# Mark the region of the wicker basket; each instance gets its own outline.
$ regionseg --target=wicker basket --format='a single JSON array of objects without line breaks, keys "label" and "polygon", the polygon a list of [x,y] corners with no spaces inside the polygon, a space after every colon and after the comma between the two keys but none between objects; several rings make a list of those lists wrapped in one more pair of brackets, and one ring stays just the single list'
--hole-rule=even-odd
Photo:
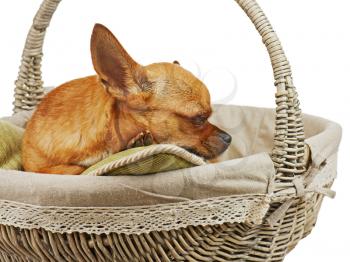
[{"label": "wicker basket", "polygon": [[[334,179],[333,175],[320,186],[314,186],[313,182],[320,172],[320,168],[326,166],[325,161],[316,164],[314,159],[310,160],[309,147],[305,145],[304,126],[295,88],[292,81],[291,70],[279,40],[265,15],[255,0],[235,0],[249,17],[262,37],[271,58],[277,90],[276,96],[275,129],[273,148],[271,158],[275,167],[275,173],[270,193],[264,196],[264,200],[267,205],[267,211],[259,223],[242,222],[232,223],[221,221],[216,224],[189,224],[185,227],[175,227],[137,234],[133,231],[115,231],[100,234],[82,230],[71,232],[63,229],[52,231],[44,227],[21,226],[11,223],[11,216],[0,214],[0,252],[0,261],[263,261],[282,261],[288,252],[293,249],[300,240],[310,233],[315,223],[324,195],[333,196],[329,189]],[[44,0],[35,18],[27,39],[19,75],[16,83],[14,112],[31,111],[45,94],[41,77],[42,49],[46,30],[55,11],[61,0]],[[12,210],[14,214],[23,207],[27,212],[35,214],[36,221],[47,212],[25,203],[11,202],[0,198],[0,208],[6,205],[6,210]],[[262,197],[248,194],[248,196],[230,196],[231,201],[240,201],[244,198],[253,201]],[[142,207],[152,213],[155,207]],[[89,212],[90,208],[80,208],[80,211]],[[335,160],[329,169],[335,170]],[[228,198],[216,201],[228,203]],[[228,209],[234,217],[235,209]],[[172,206],[168,206],[167,211],[171,210]],[[139,212],[135,206],[135,213]]]}]

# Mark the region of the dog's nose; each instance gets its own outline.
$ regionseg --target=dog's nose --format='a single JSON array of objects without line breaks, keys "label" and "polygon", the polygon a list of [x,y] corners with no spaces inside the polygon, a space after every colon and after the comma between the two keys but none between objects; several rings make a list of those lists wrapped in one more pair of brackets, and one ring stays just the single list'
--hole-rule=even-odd
[{"label": "dog's nose", "polygon": [[219,137],[223,140],[225,144],[229,145],[231,143],[232,139],[232,137],[228,134],[224,132],[221,132],[219,135]]}]

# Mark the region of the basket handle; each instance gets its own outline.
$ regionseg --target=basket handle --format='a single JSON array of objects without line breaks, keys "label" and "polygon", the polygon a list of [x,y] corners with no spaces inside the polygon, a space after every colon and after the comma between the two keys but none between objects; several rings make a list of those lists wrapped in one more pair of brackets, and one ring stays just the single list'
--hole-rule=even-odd
[{"label": "basket handle", "polygon": [[[291,186],[293,180],[296,175],[300,175],[305,172],[306,166],[304,159],[305,152],[304,133],[304,128],[299,107],[299,103],[296,90],[293,84],[291,69],[280,42],[269,21],[260,7],[255,0],[235,0],[251,20],[260,34],[270,56],[272,66],[277,90],[276,97],[276,120],[274,140],[274,148],[272,154],[272,158],[276,168],[276,173],[275,180],[278,184],[275,192],[281,189]],[[14,112],[33,109],[42,98],[44,94],[43,84],[41,74],[42,49],[46,30],[50,23],[51,19],[61,0],[44,0],[34,19],[34,21],[28,35],[22,57],[22,61],[16,85],[15,92]]]}]

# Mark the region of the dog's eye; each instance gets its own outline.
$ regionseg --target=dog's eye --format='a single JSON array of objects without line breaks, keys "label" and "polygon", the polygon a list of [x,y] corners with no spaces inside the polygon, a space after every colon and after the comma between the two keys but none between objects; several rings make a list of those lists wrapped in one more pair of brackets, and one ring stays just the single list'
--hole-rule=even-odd
[{"label": "dog's eye", "polygon": [[202,115],[198,116],[191,118],[191,122],[195,125],[200,126],[204,124],[207,120],[207,118],[208,117]]},{"label": "dog's eye", "polygon": [[152,86],[154,83],[147,80],[145,80],[143,81],[139,84],[142,90],[144,91],[148,91],[152,89]]}]

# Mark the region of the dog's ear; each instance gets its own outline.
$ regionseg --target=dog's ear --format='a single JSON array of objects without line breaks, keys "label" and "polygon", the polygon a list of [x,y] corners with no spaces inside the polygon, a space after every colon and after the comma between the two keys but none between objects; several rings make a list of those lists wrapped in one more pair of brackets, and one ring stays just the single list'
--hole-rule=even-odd
[{"label": "dog's ear", "polygon": [[142,90],[143,83],[146,82],[146,76],[143,67],[134,61],[111,32],[104,26],[100,24],[96,24],[93,31],[91,39],[91,54],[94,67],[101,80],[111,91],[113,95],[120,99],[125,98],[126,95],[132,93],[136,93]]}]

